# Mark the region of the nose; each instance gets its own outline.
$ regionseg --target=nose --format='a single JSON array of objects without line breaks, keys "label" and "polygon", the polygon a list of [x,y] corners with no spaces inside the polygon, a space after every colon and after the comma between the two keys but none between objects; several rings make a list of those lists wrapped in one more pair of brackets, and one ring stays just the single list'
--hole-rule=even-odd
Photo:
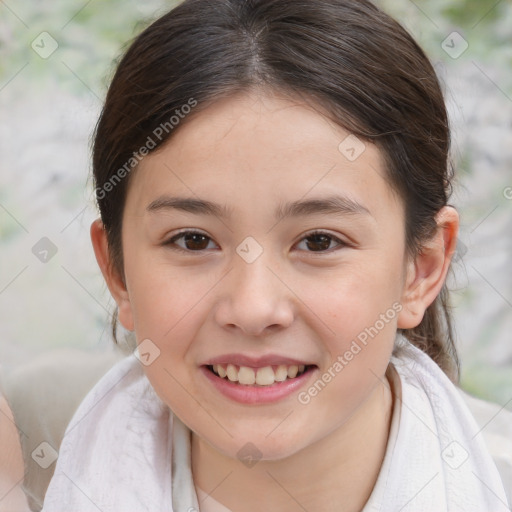
[{"label": "nose", "polygon": [[233,268],[223,281],[215,310],[215,320],[220,327],[234,331],[238,329],[245,334],[252,336],[262,336],[287,327],[291,325],[295,316],[293,299],[294,295],[285,283],[278,270],[264,256],[265,252],[254,262],[248,263],[235,254],[233,260]]}]

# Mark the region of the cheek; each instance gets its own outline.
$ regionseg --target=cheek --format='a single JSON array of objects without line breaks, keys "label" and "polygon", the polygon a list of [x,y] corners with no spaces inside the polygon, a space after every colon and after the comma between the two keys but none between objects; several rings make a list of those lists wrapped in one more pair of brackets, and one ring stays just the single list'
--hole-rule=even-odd
[{"label": "cheek", "polygon": [[[152,363],[143,368],[151,384],[162,401],[168,404],[177,415],[190,423],[191,405],[191,396],[199,395],[199,391],[195,389],[196,369],[193,353],[193,340],[197,338],[197,333],[211,306],[208,293],[214,284],[208,275],[194,278],[187,272],[147,263],[142,266],[142,270],[131,282],[131,297],[135,328],[138,344],[147,339],[154,343],[158,355]],[[208,417],[201,417],[201,421],[206,422]]]},{"label": "cheek", "polygon": [[316,307],[326,315],[321,318],[335,333],[325,337],[323,341],[329,353],[330,360],[325,361],[318,380],[314,383],[299,396],[299,401],[305,412],[312,406],[315,410],[315,419],[310,425],[313,432],[327,425],[341,425],[370,394],[383,378],[392,352],[396,333],[396,324],[401,306],[399,302],[400,294],[400,270],[397,265],[388,264],[352,266],[346,275],[342,275],[326,289],[327,293],[316,295]]},{"label": "cheek", "polygon": [[326,324],[332,323],[334,332],[345,337],[358,335],[357,330],[374,324],[379,318],[381,314],[386,314],[391,308],[390,317],[394,311],[393,307],[401,298],[401,269],[396,262],[385,261],[376,257],[362,259],[353,265],[347,266],[346,270],[342,270],[328,280],[328,285],[321,288],[311,297],[318,311],[324,312]]},{"label": "cheek", "polygon": [[372,258],[349,267],[346,274],[340,273],[339,278],[330,284],[325,294],[318,294],[318,310],[326,314],[322,318],[333,332],[323,340],[331,358],[323,369],[325,380],[329,380],[329,385],[316,402],[319,409],[323,409],[327,419],[334,400],[345,404],[347,411],[356,406],[372,389],[386,370],[393,348],[400,305],[400,287],[401,271],[398,259],[394,262],[380,255],[380,259]]},{"label": "cheek", "polygon": [[154,259],[138,262],[134,257],[132,261],[128,260],[126,265],[129,284],[129,291],[136,332],[139,339],[146,337],[152,337],[163,342],[169,337],[174,337],[175,333],[187,323],[183,321],[197,314],[201,304],[207,299],[208,291],[216,284],[211,273],[204,272],[200,274],[191,272],[190,269],[182,269],[168,265]]}]

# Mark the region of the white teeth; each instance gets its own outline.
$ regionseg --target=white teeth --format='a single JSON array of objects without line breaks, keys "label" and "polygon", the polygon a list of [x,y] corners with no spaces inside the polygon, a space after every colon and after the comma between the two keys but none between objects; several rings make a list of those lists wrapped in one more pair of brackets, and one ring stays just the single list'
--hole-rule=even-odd
[{"label": "white teeth", "polygon": [[253,369],[248,367],[240,367],[240,369],[238,373],[238,381],[240,384],[249,385],[253,385],[256,381],[256,377],[255,373]]},{"label": "white teeth", "polygon": [[305,371],[306,365],[280,365],[276,367],[268,366],[256,369],[250,367],[238,366],[231,364],[225,366],[221,364],[216,364],[212,366],[213,371],[221,378],[227,377],[231,382],[237,382],[243,385],[251,385],[268,386],[272,385],[276,382],[282,382],[289,378],[292,379]]},{"label": "white teeth", "polygon": [[274,384],[275,380],[275,375],[273,370],[271,366],[266,366],[268,367],[258,368],[256,376],[256,383],[263,386],[270,385]]},{"label": "white teeth", "polygon": [[296,365],[292,365],[288,367],[287,373],[289,378],[294,378],[297,376],[298,370],[298,366]]},{"label": "white teeth", "polygon": [[275,380],[279,382],[285,381],[287,379],[288,375],[288,371],[286,366],[284,365],[279,365],[275,373]]},{"label": "white teeth", "polygon": [[226,371],[228,379],[233,382],[237,382],[238,380],[238,372],[235,366],[231,364],[228,364]]}]

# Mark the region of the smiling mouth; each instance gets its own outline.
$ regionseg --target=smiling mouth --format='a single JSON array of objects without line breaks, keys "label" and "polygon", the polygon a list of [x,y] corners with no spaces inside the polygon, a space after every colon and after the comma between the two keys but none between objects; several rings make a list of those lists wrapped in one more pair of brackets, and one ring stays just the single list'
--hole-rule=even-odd
[{"label": "smiling mouth", "polygon": [[206,366],[211,372],[222,379],[228,380],[233,383],[248,386],[257,386],[266,387],[297,378],[315,368],[315,365],[278,365],[255,368],[230,364],[216,364]]}]

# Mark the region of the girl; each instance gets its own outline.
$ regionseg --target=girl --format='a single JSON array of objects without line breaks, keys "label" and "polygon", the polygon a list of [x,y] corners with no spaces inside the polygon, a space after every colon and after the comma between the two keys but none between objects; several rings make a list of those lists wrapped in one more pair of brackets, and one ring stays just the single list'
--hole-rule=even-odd
[{"label": "girl", "polygon": [[147,28],[127,50],[113,78],[94,139],[93,172],[101,217],[90,228],[97,261],[117,305],[120,324],[136,335],[136,353],[115,365],[85,398],[67,430],[45,501],[43,511],[261,511],[508,511],[504,488],[476,424],[457,391],[458,368],[444,284],[456,243],[459,216],[448,204],[451,177],[447,115],[436,75],[424,53],[400,25],[365,0],[186,0]]}]

